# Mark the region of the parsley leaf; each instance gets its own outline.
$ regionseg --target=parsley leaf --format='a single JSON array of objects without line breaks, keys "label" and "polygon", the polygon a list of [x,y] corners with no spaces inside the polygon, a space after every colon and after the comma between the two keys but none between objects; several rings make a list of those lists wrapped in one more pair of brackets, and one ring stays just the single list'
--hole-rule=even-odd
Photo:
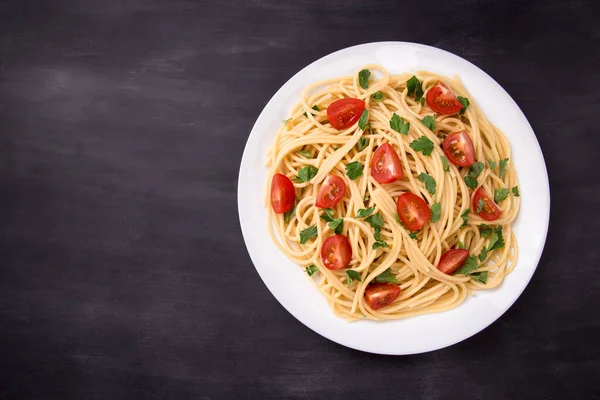
[{"label": "parsley leaf", "polygon": [[486,271],[482,271],[484,272],[475,273],[471,274],[472,277],[481,282],[485,284],[487,281],[488,272]]},{"label": "parsley leaf", "polygon": [[396,213],[395,212],[394,216],[397,223],[402,224],[402,223],[400,219],[398,214]]},{"label": "parsley leaf", "polygon": [[325,208],[321,210],[325,213],[321,215],[320,218],[327,222],[331,222],[333,219],[334,210],[333,210],[329,208]]},{"label": "parsley leaf", "polygon": [[509,158],[504,158],[506,159],[500,160],[500,165],[499,176],[502,180],[503,179],[506,172],[506,168],[509,160]]},{"label": "parsley leaf", "polygon": [[409,238],[410,236],[411,238],[416,240],[417,239],[417,235],[419,231],[413,231],[415,232],[410,232],[409,234]]},{"label": "parsley leaf", "polygon": [[328,225],[336,234],[341,234],[343,231],[343,218],[336,218],[329,222]]},{"label": "parsley leaf", "polygon": [[297,151],[295,152],[301,155],[306,158],[311,159],[313,158],[310,151],[306,150],[307,151]]},{"label": "parsley leaf", "polygon": [[466,209],[461,213],[461,217],[463,221],[463,224],[460,226],[462,227],[466,226],[468,224],[470,209]]},{"label": "parsley leaf", "polygon": [[500,189],[495,189],[494,198],[494,202],[497,204],[501,201],[505,199],[506,199],[509,194],[509,189],[507,188],[502,188]]},{"label": "parsley leaf", "polygon": [[424,183],[426,188],[431,195],[432,193],[432,195],[436,193],[436,182],[434,178],[428,174],[422,173],[418,175],[419,180]]},{"label": "parsley leaf", "polygon": [[359,82],[360,86],[364,89],[368,89],[369,83],[369,78],[371,74],[371,73],[368,69],[364,69],[359,72]]},{"label": "parsley leaf", "polygon": [[409,122],[405,122],[403,118],[399,117],[395,112],[390,120],[390,128],[401,134],[407,135],[410,127],[410,123]]},{"label": "parsley leaf", "polygon": [[373,228],[382,228],[384,223],[383,218],[379,213],[377,213],[372,215],[365,219],[365,222],[369,223]]},{"label": "parsley leaf", "polygon": [[288,122],[292,120],[292,118],[287,118],[289,119],[282,120],[282,123],[286,124]]},{"label": "parsley leaf", "polygon": [[434,131],[436,126],[435,117],[436,116],[427,115],[429,116],[425,116],[421,121],[426,127],[432,131]]},{"label": "parsley leaf", "polygon": [[431,217],[430,219],[432,223],[438,222],[441,216],[441,205],[439,202],[435,202],[431,207]]},{"label": "parsley leaf", "polygon": [[372,249],[375,250],[378,248],[383,248],[388,247],[388,246],[387,242],[383,241],[377,241],[372,245]]},{"label": "parsley leaf", "polygon": [[488,160],[489,166],[491,170],[494,170],[496,168],[497,164],[497,163],[491,160]]},{"label": "parsley leaf", "polygon": [[459,241],[457,244],[457,247],[460,249],[469,249],[461,242],[463,241]]},{"label": "parsley leaf", "polygon": [[363,209],[359,209],[355,218],[364,218],[368,216],[373,213],[374,209],[373,207],[368,207],[370,208]]},{"label": "parsley leaf", "polygon": [[304,244],[309,240],[312,238],[316,237],[318,234],[317,226],[313,225],[304,230],[303,229],[300,233],[300,244]]},{"label": "parsley leaf", "polygon": [[481,262],[485,261],[486,257],[487,259],[488,251],[485,246],[484,246],[481,251],[481,252],[478,257],[480,261]]},{"label": "parsley leaf", "polygon": [[346,273],[347,277],[347,281],[346,284],[349,288],[354,280],[361,281],[362,281],[360,274],[356,271],[352,270],[347,270]]},{"label": "parsley leaf", "polygon": [[477,180],[469,176],[465,176],[464,179],[465,184],[470,188],[473,190],[474,190],[477,188],[478,184]]},{"label": "parsley leaf", "polygon": [[512,192],[514,196],[519,197],[520,197],[519,189],[518,186],[516,186],[512,188]]},{"label": "parsley leaf", "polygon": [[484,200],[480,198],[477,203],[477,205],[476,212],[479,213],[482,211],[485,205],[485,201]]},{"label": "parsley leaf", "polygon": [[478,266],[476,258],[473,256],[469,256],[463,266],[454,273],[457,274],[461,274],[468,275],[475,270]]},{"label": "parsley leaf", "polygon": [[357,148],[359,152],[363,150],[367,147],[369,143],[369,139],[361,137],[358,141],[357,144]]},{"label": "parsley leaf", "polygon": [[410,147],[414,149],[416,151],[420,151],[426,156],[430,156],[434,148],[434,145],[432,141],[425,136],[422,136],[417,139],[411,142],[409,146]]},{"label": "parsley leaf", "polygon": [[381,228],[379,227],[375,227],[374,230],[374,234],[375,242],[372,247],[373,251],[374,250],[381,247],[388,247],[388,245],[385,241],[381,235]]},{"label": "parsley leaf", "polygon": [[446,157],[445,156],[441,156],[441,158],[443,166],[443,170],[447,172],[449,171],[449,165]]},{"label": "parsley leaf", "polygon": [[390,283],[399,284],[399,283],[395,275],[392,273],[390,268],[388,268],[374,279],[374,282],[381,283]]},{"label": "parsley leaf", "polygon": [[365,109],[362,114],[358,122],[358,125],[360,129],[364,131],[366,126],[368,122],[369,116],[369,111],[366,109]]},{"label": "parsley leaf", "polygon": [[459,101],[463,106],[464,107],[460,110],[459,115],[464,115],[470,103],[469,99],[465,97],[458,96],[457,98]]},{"label": "parsley leaf", "polygon": [[312,179],[317,173],[318,172],[318,168],[313,166],[304,166],[298,171],[298,175],[297,178],[292,179],[292,181],[297,182],[306,182]]},{"label": "parsley leaf", "polygon": [[[315,105],[311,108],[316,111],[320,111],[319,107],[316,105]],[[306,117],[308,117],[306,112],[305,112],[302,114]]]},{"label": "parsley leaf", "polygon": [[473,178],[477,178],[481,173],[485,167],[484,163],[482,162],[475,162],[470,168],[468,174],[469,177]]},{"label": "parsley leaf", "polygon": [[418,102],[422,100],[422,97],[424,93],[422,88],[422,84],[421,83],[416,76],[413,75],[406,83],[407,91],[408,96],[412,96],[414,92],[415,96],[415,100]]},{"label": "parsley leaf", "polygon": [[319,271],[317,267],[313,264],[310,264],[312,265],[306,267],[305,270],[308,275],[311,276],[315,273]]},{"label": "parsley leaf", "polygon": [[352,180],[354,180],[363,175],[363,166],[359,161],[355,161],[346,165],[345,169],[346,169],[347,176]]},{"label": "parsley leaf", "polygon": [[296,210],[297,200],[296,200],[292,209],[291,210],[284,213],[284,223],[287,224],[290,222],[295,215],[296,214]]},{"label": "parsley leaf", "polygon": [[493,228],[488,228],[488,225],[484,224],[481,224],[479,228],[480,230],[480,234],[485,238],[490,238],[493,232]]},{"label": "parsley leaf", "polygon": [[385,96],[384,95],[381,91],[377,91],[371,95],[372,98],[378,102],[382,101]]},{"label": "parsley leaf", "polygon": [[494,229],[490,243],[488,247],[488,251],[496,250],[504,247],[505,246],[505,242],[503,236],[502,228],[503,227],[499,226]]}]

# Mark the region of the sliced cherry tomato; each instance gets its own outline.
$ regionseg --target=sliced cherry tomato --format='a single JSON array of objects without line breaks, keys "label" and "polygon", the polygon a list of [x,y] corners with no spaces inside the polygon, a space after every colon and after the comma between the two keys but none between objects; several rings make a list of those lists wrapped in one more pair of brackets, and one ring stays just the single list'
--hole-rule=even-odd
[{"label": "sliced cherry tomato", "polygon": [[488,221],[492,221],[497,219],[500,215],[500,210],[493,200],[489,196],[481,187],[475,192],[472,203],[474,211],[478,210],[479,200],[483,200],[483,207],[478,214],[480,217]]},{"label": "sliced cherry tomato", "polygon": [[441,257],[437,268],[442,272],[449,275],[453,273],[459,269],[464,264],[466,260],[469,255],[469,251],[465,249],[451,249],[443,254]]},{"label": "sliced cherry tomato", "polygon": [[289,178],[282,174],[278,173],[273,176],[271,187],[271,202],[273,210],[277,213],[283,213],[289,211],[293,208],[295,201],[295,189],[293,184]]},{"label": "sliced cherry tomato", "polygon": [[352,248],[346,236],[338,234],[328,238],[324,243],[321,250],[321,255],[322,261],[326,268],[333,270],[347,267],[351,260],[352,256]]},{"label": "sliced cherry tomato", "polygon": [[357,122],[360,118],[365,108],[365,102],[359,99],[353,98],[345,98],[334,101],[327,109],[327,113],[328,119],[332,127],[341,130],[348,128]]},{"label": "sliced cherry tomato", "polygon": [[336,205],[343,197],[346,191],[346,185],[343,179],[337,176],[332,175],[328,175],[321,185],[321,186],[317,195],[317,199],[315,205],[320,208],[330,208]]},{"label": "sliced cherry tomato", "polygon": [[457,98],[447,86],[443,82],[438,82],[435,86],[428,91],[426,97],[427,104],[438,114],[454,114],[462,110],[463,106]]},{"label": "sliced cherry tomato", "polygon": [[407,192],[399,196],[397,204],[397,210],[399,217],[404,225],[411,231],[418,231],[424,226],[426,222],[430,220],[431,214],[430,208],[422,198],[412,193]]},{"label": "sliced cherry tomato", "polygon": [[367,302],[372,309],[376,310],[389,305],[396,299],[400,292],[400,286],[390,283],[373,283],[368,286],[365,290],[365,297]]},{"label": "sliced cherry tomato", "polygon": [[371,164],[371,173],[375,180],[380,183],[391,183],[399,179],[403,179],[404,176],[401,162],[397,154],[389,143],[385,143],[376,150],[373,156]]},{"label": "sliced cherry tomato", "polygon": [[458,166],[467,167],[471,166],[475,161],[475,152],[473,144],[470,137],[467,132],[463,130],[464,131],[455,132],[448,135],[445,139],[442,145],[443,151],[449,161]]}]

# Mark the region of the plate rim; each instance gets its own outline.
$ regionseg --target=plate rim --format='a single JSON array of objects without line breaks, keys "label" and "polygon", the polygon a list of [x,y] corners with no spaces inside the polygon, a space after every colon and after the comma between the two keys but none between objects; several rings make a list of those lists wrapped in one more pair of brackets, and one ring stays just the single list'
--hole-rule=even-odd
[{"label": "plate rim", "polygon": [[[514,304],[520,297],[529,284],[535,273],[545,249],[549,227],[551,204],[550,187],[547,167],[543,153],[536,134],[524,113],[516,102],[504,88],[486,72],[471,62],[451,52],[435,47],[418,43],[399,41],[382,41],[378,42],[370,42],[342,48],[317,59],[311,62],[292,75],[271,97],[265,105],[256,119],[248,136],[243,152],[239,167],[237,186],[238,218],[245,246],[253,265],[264,284],[281,306],[297,320],[315,333],[343,346],[357,350],[375,354],[392,355],[405,355],[425,353],[449,347],[468,339],[487,328],[503,316]],[[245,226],[242,214],[242,180],[245,166],[248,162],[248,147],[259,123],[265,116],[272,103],[297,77],[312,66],[329,58],[339,57],[341,53],[355,51],[360,48],[386,46],[411,46],[429,51],[444,53],[447,56],[452,57],[474,69],[492,82],[510,102],[512,107],[520,114],[530,131],[535,142],[535,149],[539,156],[544,174],[538,178],[543,180],[543,185],[546,190],[542,193],[545,207],[543,218],[543,231],[541,245],[536,251],[534,264],[518,293],[514,294],[508,303],[491,321],[459,338],[439,345],[400,352],[396,351],[386,351],[340,340],[294,314],[273,291],[258,267],[248,242],[249,228]],[[403,320],[377,321],[376,324],[384,324],[396,322]],[[428,314],[429,315],[439,315],[452,311],[448,310],[440,313]],[[334,315],[329,308],[328,310],[334,318],[342,319]],[[351,323],[357,324],[365,321]],[[500,290],[504,283],[499,286]]]}]

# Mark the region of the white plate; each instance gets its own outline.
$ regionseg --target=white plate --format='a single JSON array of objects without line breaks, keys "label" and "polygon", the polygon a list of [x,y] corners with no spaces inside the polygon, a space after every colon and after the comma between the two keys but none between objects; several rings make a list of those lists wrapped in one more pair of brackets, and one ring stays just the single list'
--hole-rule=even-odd
[{"label": "white plate", "polygon": [[[530,280],[541,256],[548,228],[550,200],[548,178],[542,153],[531,126],[517,105],[501,86],[480,69],[462,58],[437,48],[417,44],[400,42],[381,42],[355,46],[338,51],[310,64],[294,76],[277,91],[259,116],[249,136],[241,162],[238,186],[238,207],[242,232],[251,258],[264,283],[280,303],[297,319],[315,332],[342,345],[367,352],[396,355],[421,353],[446,347],[468,338],[485,328],[497,319],[515,302]],[[502,130],[509,140],[512,148],[512,157],[520,182],[521,208],[513,228],[518,242],[520,255],[515,269],[498,289],[478,292],[456,308],[445,312],[386,322],[360,321],[349,323],[333,314],[325,299],[311,283],[303,269],[292,262],[273,244],[266,228],[266,208],[262,205],[268,170],[264,167],[267,151],[273,144],[275,135],[305,86],[320,80],[353,74],[362,66],[375,63],[381,65],[393,74],[422,69],[448,76],[458,75],[474,99],[492,123]]]}]

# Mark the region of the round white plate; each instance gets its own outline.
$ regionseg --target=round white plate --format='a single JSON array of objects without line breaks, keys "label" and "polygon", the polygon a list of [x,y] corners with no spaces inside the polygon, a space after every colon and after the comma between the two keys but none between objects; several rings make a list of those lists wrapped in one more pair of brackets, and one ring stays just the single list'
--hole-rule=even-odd
[{"label": "round white plate", "polygon": [[[261,278],[278,301],[298,320],[317,333],[342,345],[367,352],[395,355],[421,353],[446,347],[468,338],[485,328],[497,319],[515,302],[530,280],[541,256],[548,228],[550,201],[548,178],[542,153],[531,126],[517,105],[501,86],[476,66],[457,56],[437,48],[405,42],[381,42],[355,46],[338,51],[322,58],[305,67],[281,87],[268,103],[257,120],[249,136],[241,162],[238,186],[238,209],[243,236],[251,258]],[[349,323],[333,314],[325,299],[311,283],[303,269],[292,262],[273,244],[266,228],[266,209],[263,202],[268,169],[264,167],[267,151],[272,145],[276,133],[305,86],[320,80],[353,74],[362,66],[375,63],[381,65],[393,74],[423,69],[447,76],[458,75],[472,96],[492,123],[502,130],[509,140],[512,148],[512,158],[520,181],[521,209],[513,227],[519,246],[519,258],[515,269],[498,289],[477,292],[457,308],[445,312],[386,322],[360,321]]]}]

